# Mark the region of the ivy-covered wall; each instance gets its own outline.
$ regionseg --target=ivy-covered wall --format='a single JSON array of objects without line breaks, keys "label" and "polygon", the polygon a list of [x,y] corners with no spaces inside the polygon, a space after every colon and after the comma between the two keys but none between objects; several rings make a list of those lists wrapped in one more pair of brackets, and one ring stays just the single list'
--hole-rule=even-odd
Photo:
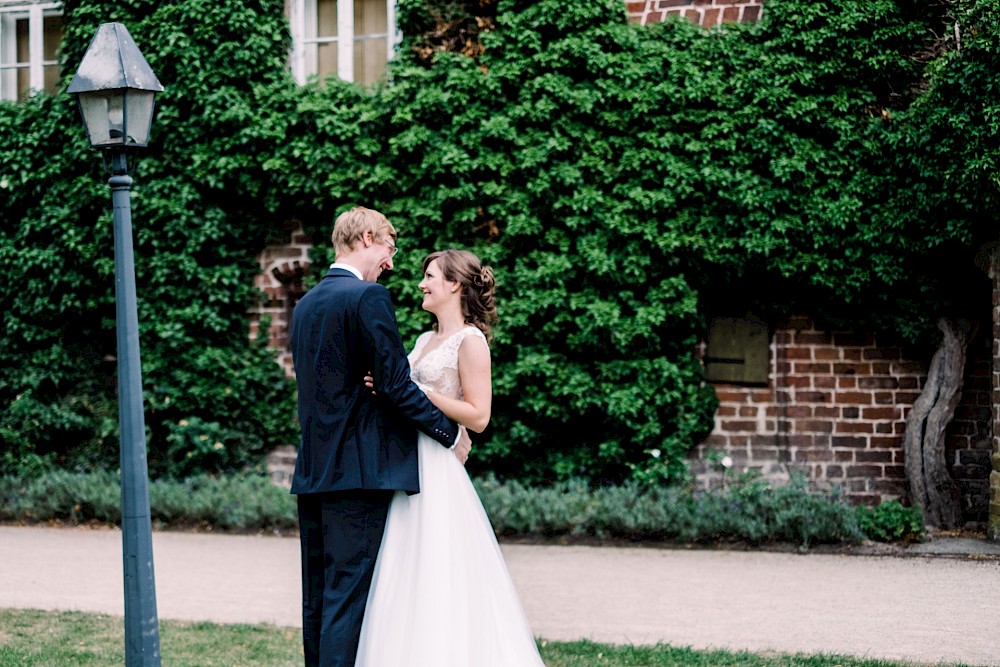
[{"label": "ivy-covered wall", "polygon": [[[279,91],[292,91],[284,67],[289,40],[281,2],[74,2],[64,4],[67,32],[62,51],[64,88],[100,22],[124,22],[167,90],[159,97],[151,149],[138,159],[132,196],[139,314],[150,466],[154,474],[224,469],[253,463],[276,442],[294,439],[292,387],[263,346],[248,346],[245,310],[255,300],[254,259],[273,222],[260,165],[271,148],[266,136],[268,108]],[[114,275],[110,196],[99,154],[88,146],[74,101],[63,93],[53,97],[38,95],[25,104],[0,104],[0,164],[2,168],[0,254],[9,270],[2,283],[0,405],[3,467],[29,464],[37,455],[71,467],[116,467],[118,458],[114,315]]]},{"label": "ivy-covered wall", "polygon": [[[67,75],[99,22],[125,22],[168,91],[159,99],[153,150],[138,163],[134,203],[151,462],[180,475],[198,463],[223,468],[294,437],[292,391],[266,348],[245,344],[256,254],[295,219],[315,243],[313,267],[329,261],[328,231],[336,214],[356,202],[382,209],[401,230],[398,268],[390,279],[405,337],[412,339],[428,322],[417,306],[415,286],[422,255],[444,245],[471,248],[497,269],[501,322],[495,345],[495,423],[477,447],[476,467],[535,480],[581,476],[595,481],[676,479],[686,474],[685,453],[711,430],[716,401],[693,352],[708,314],[752,310],[765,318],[796,312],[928,344],[935,317],[977,312],[961,285],[973,274],[977,246],[996,235],[986,221],[996,217],[996,89],[989,84],[997,37],[997,0],[935,5],[905,2],[770,0],[760,22],[707,30],[681,18],[646,27],[629,21],[621,0],[400,1],[398,14],[405,38],[386,85],[367,90],[337,81],[298,87],[284,69],[289,35],[280,2],[92,0],[68,3]],[[114,391],[105,359],[113,339],[108,199],[98,161],[85,145],[72,103],[65,96],[0,107],[0,155],[3,166],[1,253],[20,268],[3,286],[6,341],[0,345],[2,432],[8,452],[53,452],[69,463],[112,465]],[[232,461],[212,458],[229,451],[246,452]]]}]

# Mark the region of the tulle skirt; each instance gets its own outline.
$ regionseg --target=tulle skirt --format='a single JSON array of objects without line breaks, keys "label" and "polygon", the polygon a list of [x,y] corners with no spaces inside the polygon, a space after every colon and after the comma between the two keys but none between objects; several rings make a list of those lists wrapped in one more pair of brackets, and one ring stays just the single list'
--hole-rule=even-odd
[{"label": "tulle skirt", "polygon": [[454,453],[421,433],[418,440],[421,493],[411,496],[398,491],[392,501],[369,595],[362,629],[356,667],[544,667],[490,523],[468,475]]}]

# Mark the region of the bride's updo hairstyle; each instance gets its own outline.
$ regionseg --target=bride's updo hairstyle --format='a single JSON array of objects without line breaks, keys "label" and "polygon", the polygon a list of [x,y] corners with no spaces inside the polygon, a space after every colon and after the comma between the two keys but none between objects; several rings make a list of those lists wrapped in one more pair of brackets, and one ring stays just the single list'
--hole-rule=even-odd
[{"label": "bride's updo hairstyle", "polygon": [[[491,330],[498,320],[495,302],[495,282],[492,267],[482,265],[478,257],[469,251],[449,249],[430,254],[423,260],[422,270],[424,273],[431,262],[436,261],[444,279],[461,284],[461,305],[465,322],[478,328],[484,333],[488,342],[492,342]],[[437,329],[436,319],[433,328]]]}]

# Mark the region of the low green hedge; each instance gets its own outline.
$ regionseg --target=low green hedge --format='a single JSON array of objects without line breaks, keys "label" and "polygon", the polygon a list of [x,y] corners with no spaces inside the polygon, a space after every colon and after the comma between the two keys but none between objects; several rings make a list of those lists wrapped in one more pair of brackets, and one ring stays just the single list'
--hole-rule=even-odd
[{"label": "low green hedge", "polygon": [[[684,487],[643,487],[633,484],[593,489],[582,482],[569,482],[547,487],[533,487],[488,476],[474,482],[498,535],[505,537],[539,536],[700,543],[731,541],[755,545],[792,542],[804,549],[818,543],[851,543],[869,539],[888,542],[919,539],[923,530],[920,511],[891,501],[874,508],[850,506],[835,494],[821,494],[809,489],[804,479],[794,477],[788,485],[775,486],[754,475],[734,475],[718,490],[697,491]],[[160,479],[149,482],[151,515],[156,527],[198,527],[232,531],[293,531],[296,526],[295,498],[261,474],[215,477],[202,476],[183,480]],[[97,522],[116,526],[120,517],[120,479],[115,472],[78,473],[53,471],[40,474],[0,477],[0,521],[29,523],[55,521],[75,523]]]},{"label": "low green hedge", "polygon": [[779,542],[797,543],[803,549],[818,543],[853,543],[868,539],[887,542],[920,540],[923,530],[920,510],[904,506],[896,500],[887,502],[874,509],[851,506],[834,493],[824,494],[810,490],[804,478],[794,477],[788,485],[773,485],[753,474],[729,476],[722,488],[702,492],[679,486],[643,487],[632,484],[590,490],[584,483],[567,483],[545,488],[528,487],[515,481],[500,482],[490,477],[475,482],[498,535],[590,536],[599,538],[696,543],[732,541],[757,545]]},{"label": "low green hedge", "polygon": [[[295,529],[297,524],[295,502],[286,489],[273,485],[266,476],[248,474],[220,477],[199,476],[182,480],[164,479],[151,480],[149,487],[151,516],[155,526],[181,528],[197,527],[233,531],[282,531]],[[105,471],[86,473],[51,471],[40,475],[0,477],[0,521],[46,522],[55,521],[74,523],[96,522],[111,525],[120,524],[120,478],[118,473]]]}]

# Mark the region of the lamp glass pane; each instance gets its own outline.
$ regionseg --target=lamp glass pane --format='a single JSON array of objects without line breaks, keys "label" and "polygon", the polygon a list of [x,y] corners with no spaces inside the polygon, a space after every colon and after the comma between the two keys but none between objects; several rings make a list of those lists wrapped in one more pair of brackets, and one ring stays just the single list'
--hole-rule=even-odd
[{"label": "lamp glass pane", "polygon": [[108,147],[121,145],[138,146],[146,146],[148,142],[155,98],[155,92],[133,89],[114,89],[79,93],[80,106],[91,144],[96,147]]},{"label": "lamp glass pane", "polygon": [[127,135],[127,145],[146,146],[148,142],[154,105],[155,93],[150,91],[130,89],[127,93],[126,105],[127,115],[126,121]]},{"label": "lamp glass pane", "polygon": [[91,92],[80,93],[79,97],[80,103],[80,112],[83,116],[83,123],[87,128],[87,134],[90,138],[90,146],[110,146],[122,143],[121,134],[112,141],[111,132],[111,121],[108,108],[111,96],[117,96],[120,108],[121,90],[99,90]]},{"label": "lamp glass pane", "polygon": [[124,89],[113,89],[79,93],[79,100],[81,111],[91,144],[95,146],[109,146],[120,145],[124,143]]}]

